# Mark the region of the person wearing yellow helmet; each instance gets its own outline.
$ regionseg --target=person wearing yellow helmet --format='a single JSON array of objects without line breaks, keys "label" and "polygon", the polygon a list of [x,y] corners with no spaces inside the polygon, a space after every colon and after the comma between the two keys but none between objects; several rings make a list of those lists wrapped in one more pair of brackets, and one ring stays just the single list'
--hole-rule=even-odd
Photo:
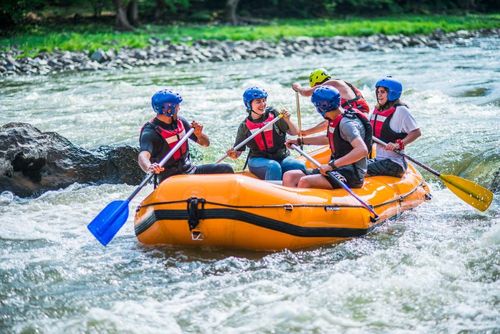
[{"label": "person wearing yellow helmet", "polygon": [[309,79],[310,87],[314,87],[318,85],[320,85],[331,79],[331,76],[327,73],[325,69],[321,68],[317,69],[310,73]]},{"label": "person wearing yellow helmet", "polygon": [[[360,90],[348,82],[338,79],[332,79],[331,75],[323,68],[318,68],[310,73],[309,80],[310,87],[303,87],[297,82],[292,84],[292,89],[303,96],[311,96],[317,87],[328,86],[333,87],[339,91],[341,96],[341,106],[345,109],[349,109],[353,108],[367,114],[369,113],[369,107]],[[301,131],[301,136],[306,136],[326,130],[328,122],[324,121],[311,128]]]}]

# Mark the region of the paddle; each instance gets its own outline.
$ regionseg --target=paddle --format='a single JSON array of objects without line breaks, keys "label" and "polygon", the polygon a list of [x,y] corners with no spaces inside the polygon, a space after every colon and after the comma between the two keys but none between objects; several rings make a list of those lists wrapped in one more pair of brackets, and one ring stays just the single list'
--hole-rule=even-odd
[{"label": "paddle", "polygon": [[[371,206],[370,206],[359,197],[344,183],[335,177],[331,171],[327,172],[327,177],[339,185],[351,195],[365,208],[374,216],[371,218],[372,222],[378,220],[379,216],[375,212]],[[321,164],[294,144],[292,144],[291,147],[313,164],[318,167],[321,167]]]},{"label": "paddle", "polygon": [[[258,130],[256,131],[250,136],[244,140],[240,143],[233,147],[233,150],[237,150],[242,147],[259,134],[263,132],[265,130],[270,127],[280,119],[283,117],[283,113],[279,113],[278,116],[268,123]],[[216,161],[216,163],[220,163],[222,161],[227,157],[228,157],[227,152],[225,155]]]},{"label": "paddle", "polygon": [[[154,175],[154,173],[149,173],[141,183],[127,199],[123,201],[121,200],[116,200],[108,204],[92,221],[87,227],[100,243],[105,246],[109,243],[124,224],[128,218],[129,212],[128,206],[130,202],[151,179]],[[160,167],[164,165],[190,136],[194,132],[194,128],[191,128],[159,163]]]},{"label": "paddle", "polygon": [[[487,210],[491,203],[493,198],[493,193],[489,190],[469,180],[453,175],[442,174],[418,161],[399,151],[395,150],[396,153],[402,156],[428,171],[442,180],[446,187],[450,189],[454,194],[468,204],[481,211]],[[377,143],[385,146],[388,144],[373,136],[373,140]]]},{"label": "paddle", "polygon": [[[295,92],[296,98],[296,105],[298,125],[299,135],[298,137],[302,140],[301,129],[302,129],[301,124],[301,117],[300,102],[299,93],[297,92]],[[300,145],[300,148],[303,149],[303,145]]]}]

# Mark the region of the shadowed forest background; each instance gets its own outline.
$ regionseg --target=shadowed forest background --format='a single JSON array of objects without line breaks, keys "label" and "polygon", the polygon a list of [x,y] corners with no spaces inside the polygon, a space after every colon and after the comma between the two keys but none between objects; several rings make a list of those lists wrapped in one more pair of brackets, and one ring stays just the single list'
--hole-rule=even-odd
[{"label": "shadowed forest background", "polygon": [[132,30],[144,24],[155,24],[206,23],[239,25],[264,23],[273,18],[294,18],[305,19],[324,18],[368,17],[404,14],[417,14],[421,15],[440,14],[455,14],[497,12],[500,8],[500,2],[493,0],[424,0],[420,1],[402,0],[254,0],[88,0],[3,0],[0,5],[0,28],[3,34],[8,34],[22,27],[44,24],[59,23],[81,24],[86,23],[97,23],[116,26],[120,30]]}]

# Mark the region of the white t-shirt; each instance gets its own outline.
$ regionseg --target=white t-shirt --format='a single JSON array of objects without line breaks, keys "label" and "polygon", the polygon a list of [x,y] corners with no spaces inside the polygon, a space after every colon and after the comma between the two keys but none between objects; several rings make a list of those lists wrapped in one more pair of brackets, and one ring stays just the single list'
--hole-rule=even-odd
[{"label": "white t-shirt", "polygon": [[[398,106],[391,119],[389,125],[392,130],[398,133],[405,132],[403,133],[408,133],[419,128],[414,118],[411,114],[408,108],[404,106]],[[377,144],[376,148],[376,160],[389,159],[399,164],[404,168],[404,158],[398,154],[392,151],[387,150],[386,151],[382,145]]]}]

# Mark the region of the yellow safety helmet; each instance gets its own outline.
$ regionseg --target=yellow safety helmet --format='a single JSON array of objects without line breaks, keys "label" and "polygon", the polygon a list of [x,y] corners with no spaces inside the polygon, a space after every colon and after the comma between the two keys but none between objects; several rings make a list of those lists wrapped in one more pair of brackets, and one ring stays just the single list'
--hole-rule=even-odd
[{"label": "yellow safety helmet", "polygon": [[309,78],[310,87],[313,87],[319,84],[321,84],[330,79],[331,77],[326,71],[326,70],[322,68],[314,70],[310,75]]}]

